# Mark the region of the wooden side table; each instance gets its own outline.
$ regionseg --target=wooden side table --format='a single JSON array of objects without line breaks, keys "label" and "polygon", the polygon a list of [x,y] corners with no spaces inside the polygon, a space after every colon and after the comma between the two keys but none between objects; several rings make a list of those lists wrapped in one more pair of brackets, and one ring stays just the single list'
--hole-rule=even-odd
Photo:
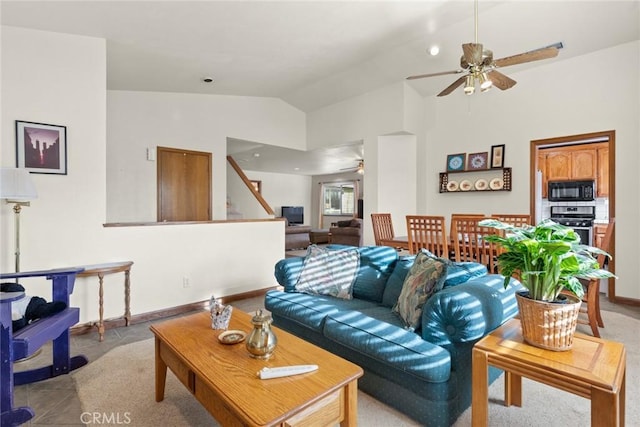
[{"label": "wooden side table", "polygon": [[129,326],[131,318],[130,305],[130,271],[133,261],[123,261],[121,262],[116,262],[81,266],[85,270],[75,275],[78,277],[83,277],[98,276],[99,282],[99,320],[97,326],[101,343],[104,339],[104,318],[103,320],[104,310],[103,305],[104,301],[103,280],[105,275],[124,272],[125,278],[124,282],[125,304],[125,310],[124,317],[126,326]]},{"label": "wooden side table", "polygon": [[[472,357],[472,427],[488,426],[488,369],[489,365],[505,370],[505,406],[522,406],[521,378],[525,377],[586,398],[591,400],[591,426],[625,426],[625,397],[626,351],[623,344],[576,333],[571,350],[558,352],[531,346],[523,341],[520,319],[512,319],[475,344]],[[552,410],[552,408],[540,408],[540,410]]]}]

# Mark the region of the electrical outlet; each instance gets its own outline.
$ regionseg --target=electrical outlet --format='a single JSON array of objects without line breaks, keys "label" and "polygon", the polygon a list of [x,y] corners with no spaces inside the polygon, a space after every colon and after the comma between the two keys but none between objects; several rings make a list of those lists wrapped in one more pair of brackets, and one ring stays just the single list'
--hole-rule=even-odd
[{"label": "electrical outlet", "polygon": [[192,285],[190,285],[190,281],[189,277],[185,277],[187,276],[183,277],[183,288],[188,288]]}]

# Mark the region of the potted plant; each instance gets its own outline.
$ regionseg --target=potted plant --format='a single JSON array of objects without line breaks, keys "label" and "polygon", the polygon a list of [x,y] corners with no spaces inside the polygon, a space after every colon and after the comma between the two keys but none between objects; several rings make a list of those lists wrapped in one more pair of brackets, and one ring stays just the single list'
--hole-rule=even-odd
[{"label": "potted plant", "polygon": [[583,286],[579,279],[589,280],[616,277],[608,271],[601,269],[596,257],[600,254],[610,257],[608,253],[598,248],[582,244],[578,234],[571,228],[547,219],[534,226],[516,227],[494,219],[487,219],[480,222],[481,226],[494,228],[503,232],[485,236],[485,240],[499,246],[500,250],[497,259],[498,268],[501,274],[505,276],[505,287],[509,285],[511,276],[517,276],[525,289],[516,295],[520,312],[524,338],[528,342],[539,347],[555,350],[566,350],[571,347],[582,297],[584,293]]}]

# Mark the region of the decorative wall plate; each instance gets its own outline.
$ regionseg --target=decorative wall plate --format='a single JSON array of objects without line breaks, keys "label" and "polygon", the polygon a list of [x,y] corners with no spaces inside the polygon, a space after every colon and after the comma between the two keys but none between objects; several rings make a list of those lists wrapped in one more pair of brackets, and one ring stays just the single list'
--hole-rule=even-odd
[{"label": "decorative wall plate", "polygon": [[490,181],[489,186],[492,190],[499,190],[503,188],[504,184],[502,179],[500,178],[495,178]]},{"label": "decorative wall plate", "polygon": [[475,189],[480,191],[485,190],[488,188],[488,183],[486,179],[477,179],[474,185]]},{"label": "decorative wall plate", "polygon": [[459,187],[459,185],[457,181],[449,181],[447,185],[447,191],[454,192],[454,191],[458,191]]},{"label": "decorative wall plate", "polygon": [[467,191],[471,190],[473,186],[470,180],[462,180],[460,184],[460,190],[463,191]]},{"label": "decorative wall plate", "polygon": [[242,342],[246,337],[246,332],[239,330],[230,330],[223,332],[218,336],[218,340],[223,344],[236,344]]}]

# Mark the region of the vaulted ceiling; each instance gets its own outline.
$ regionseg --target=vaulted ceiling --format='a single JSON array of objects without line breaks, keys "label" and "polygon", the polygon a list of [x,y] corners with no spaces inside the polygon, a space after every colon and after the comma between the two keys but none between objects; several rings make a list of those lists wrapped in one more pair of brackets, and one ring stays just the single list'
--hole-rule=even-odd
[{"label": "vaulted ceiling", "polygon": [[[58,1],[1,1],[0,6],[1,23],[6,25],[104,38],[107,42],[107,88],[111,89],[278,97],[303,111],[308,112],[404,79],[410,75],[459,69],[461,44],[474,41],[474,2],[469,0],[418,1]],[[565,45],[557,58],[508,68],[510,74],[549,61],[563,60],[640,38],[640,10],[638,1],[480,1],[478,39],[499,58],[561,42]],[[455,80],[456,76],[442,76],[407,82],[422,96],[434,96]],[[439,46],[440,54],[432,57],[426,50],[433,45]],[[206,76],[214,79],[212,83],[204,83]]]}]

